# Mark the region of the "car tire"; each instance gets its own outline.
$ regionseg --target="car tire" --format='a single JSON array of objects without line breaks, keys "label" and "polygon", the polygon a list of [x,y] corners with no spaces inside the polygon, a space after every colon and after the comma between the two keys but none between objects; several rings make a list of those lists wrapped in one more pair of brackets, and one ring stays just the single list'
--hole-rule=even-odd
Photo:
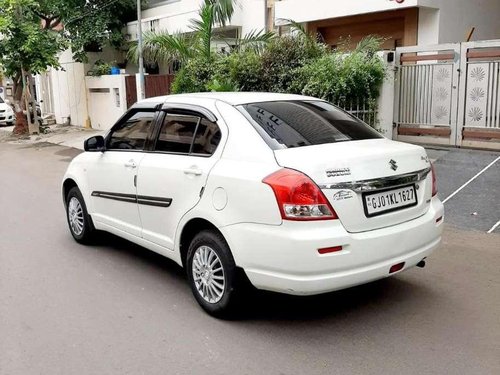
[{"label": "car tire", "polygon": [[78,242],[84,244],[91,244],[95,239],[96,230],[95,229],[91,218],[88,214],[86,206],[82,195],[78,187],[74,187],[69,190],[66,199],[66,215],[70,231],[74,239]]},{"label": "car tire", "polygon": [[187,259],[187,274],[193,295],[202,308],[211,315],[218,318],[229,319],[233,317],[237,310],[240,300],[242,290],[242,286],[232,254],[227,243],[221,234],[215,231],[205,230],[197,234],[191,242],[188,250]]}]

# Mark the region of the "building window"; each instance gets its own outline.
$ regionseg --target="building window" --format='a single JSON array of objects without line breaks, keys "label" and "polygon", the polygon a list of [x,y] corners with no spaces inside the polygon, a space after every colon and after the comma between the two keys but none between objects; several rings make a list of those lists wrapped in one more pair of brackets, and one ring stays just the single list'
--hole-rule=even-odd
[{"label": "building window", "polygon": [[149,28],[151,32],[155,32],[159,30],[159,19],[157,19],[150,21],[150,23]]}]

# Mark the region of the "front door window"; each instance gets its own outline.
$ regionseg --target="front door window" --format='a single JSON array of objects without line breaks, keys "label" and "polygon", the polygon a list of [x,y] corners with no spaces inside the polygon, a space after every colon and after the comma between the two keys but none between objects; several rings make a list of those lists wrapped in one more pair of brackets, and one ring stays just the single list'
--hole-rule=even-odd
[{"label": "front door window", "polygon": [[107,150],[143,150],[145,146],[146,140],[155,116],[155,112],[139,111],[134,113],[127,119],[113,129],[108,139]]}]

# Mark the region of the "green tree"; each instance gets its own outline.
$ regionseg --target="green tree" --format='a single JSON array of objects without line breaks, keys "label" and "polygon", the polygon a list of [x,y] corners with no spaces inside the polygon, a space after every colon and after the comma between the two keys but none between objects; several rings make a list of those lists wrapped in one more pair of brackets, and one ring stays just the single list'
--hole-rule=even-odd
[{"label": "green tree", "polygon": [[123,46],[125,41],[122,29],[126,23],[135,19],[136,15],[136,0],[39,0],[36,7],[31,9],[42,21],[43,25],[50,25],[50,28],[62,28],[62,33],[70,45],[76,61],[84,62],[88,59],[85,50],[89,47],[96,49],[110,45],[117,48]]},{"label": "green tree", "polygon": [[[16,133],[23,133],[27,131],[27,122],[23,114],[22,95],[28,93],[24,90],[26,79],[31,74],[35,74],[43,71],[50,67],[59,67],[57,55],[65,46],[63,38],[57,33],[53,32],[48,28],[41,28],[38,16],[31,12],[30,8],[36,6],[36,2],[32,0],[0,0],[0,32],[1,36],[0,43],[0,62],[7,76],[12,77],[14,84],[14,106],[16,114]],[[38,132],[36,126],[33,131]]]},{"label": "green tree", "polygon": [[[105,0],[0,0],[0,62],[7,76],[12,77],[14,84],[14,105],[16,113],[16,122],[15,133],[22,133],[27,131],[26,119],[23,114],[22,95],[27,95],[28,91],[23,83],[23,77],[30,78],[32,74],[44,72],[51,67],[59,69],[58,54],[65,49],[71,47],[76,61],[86,61],[86,48],[90,45],[100,47],[110,44],[114,46],[120,46],[124,41],[121,29],[126,21],[133,19],[135,0],[123,0],[119,1]],[[38,123],[31,131],[38,132]]]}]

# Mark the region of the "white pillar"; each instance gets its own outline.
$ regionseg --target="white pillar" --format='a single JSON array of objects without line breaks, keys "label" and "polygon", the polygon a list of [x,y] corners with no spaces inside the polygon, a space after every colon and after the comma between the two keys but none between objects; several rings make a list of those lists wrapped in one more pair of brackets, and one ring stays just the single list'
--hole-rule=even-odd
[{"label": "white pillar", "polygon": [[393,139],[393,124],[395,86],[395,65],[394,61],[390,62],[387,62],[387,58],[390,53],[392,53],[394,57],[394,52],[384,51],[382,56],[387,65],[386,72],[386,77],[383,82],[380,92],[380,95],[377,102],[378,107],[377,126],[382,135],[390,139]]},{"label": "white pillar", "polygon": [[[137,101],[141,101],[140,100],[145,98],[145,91],[143,91],[143,87],[141,85],[141,77],[140,73],[136,73],[135,75],[136,79],[136,85]],[[142,95],[144,92],[144,97],[142,97]]]}]

